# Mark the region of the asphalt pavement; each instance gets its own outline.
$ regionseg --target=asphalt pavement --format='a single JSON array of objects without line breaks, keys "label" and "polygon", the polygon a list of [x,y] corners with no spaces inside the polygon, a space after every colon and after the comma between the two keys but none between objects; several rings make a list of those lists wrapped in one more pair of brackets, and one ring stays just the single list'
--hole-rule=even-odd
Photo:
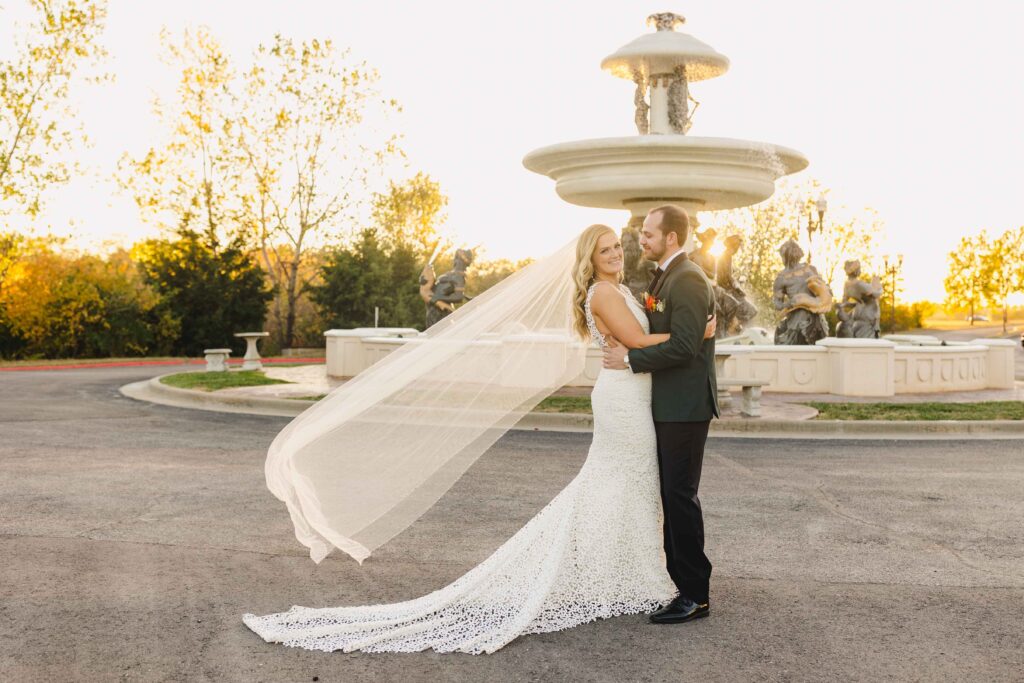
[{"label": "asphalt pavement", "polygon": [[690,625],[654,626],[638,615],[597,622],[563,632],[524,637],[493,655],[318,653],[265,643],[243,626],[240,614],[279,611],[296,604],[318,607],[410,599],[445,585],[482,560],[554,496],[578,472],[590,440],[586,433],[509,432],[427,515],[362,565],[337,555],[315,566],[294,538],[286,510],[264,487],[263,464],[266,447],[288,419],[198,411],[147,404],[120,396],[117,387],[171,370],[139,367],[0,373],[0,681],[620,681],[1021,680],[1024,662],[1024,441],[801,440],[713,438],[709,443],[701,492],[706,520],[708,554],[714,564],[711,618]]}]

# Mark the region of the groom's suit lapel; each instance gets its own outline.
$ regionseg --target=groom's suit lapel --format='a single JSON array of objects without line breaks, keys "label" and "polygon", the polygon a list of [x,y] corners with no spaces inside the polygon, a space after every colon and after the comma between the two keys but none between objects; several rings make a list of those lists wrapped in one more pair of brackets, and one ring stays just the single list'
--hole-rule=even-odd
[{"label": "groom's suit lapel", "polygon": [[657,298],[665,283],[668,279],[670,275],[675,269],[679,267],[681,263],[687,260],[687,254],[684,252],[676,256],[669,264],[667,268],[658,279],[651,294],[653,297]]}]

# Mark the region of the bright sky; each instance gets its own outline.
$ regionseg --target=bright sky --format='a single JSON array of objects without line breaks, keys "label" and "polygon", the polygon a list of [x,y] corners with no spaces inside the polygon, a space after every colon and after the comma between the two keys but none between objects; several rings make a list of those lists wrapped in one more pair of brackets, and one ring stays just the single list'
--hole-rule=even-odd
[{"label": "bright sky", "polygon": [[[964,233],[1000,232],[1024,222],[1019,202],[1024,182],[1024,90],[1019,85],[1024,66],[1019,30],[1024,23],[1024,2],[941,2],[914,0],[836,3],[813,0],[694,0],[678,5],[617,0],[491,2],[257,2],[180,0],[173,2],[111,0],[106,38],[117,83],[91,89],[81,106],[85,126],[96,144],[85,159],[97,172],[53,196],[46,220],[55,233],[75,232],[80,244],[93,245],[112,238],[129,242],[154,232],[141,224],[129,197],[117,195],[108,177],[124,150],[141,151],[160,133],[149,108],[153,95],[172,92],[175,74],[159,61],[158,30],[206,24],[239,61],[277,32],[297,38],[328,37],[381,70],[381,89],[404,104],[398,122],[413,171],[426,170],[450,194],[450,229],[468,245],[484,244],[489,257],[545,255],[592,221],[624,225],[629,214],[573,207],[557,199],[551,179],[525,171],[520,159],[533,148],[569,140],[634,134],[631,84],[601,72],[601,59],[648,29],[643,22],[651,12],[673,10],[688,18],[683,29],[730,57],[733,66],[722,78],[693,85],[693,94],[701,103],[691,135],[736,137],[777,143],[800,150],[812,161],[807,173],[832,188],[832,204],[875,207],[888,227],[883,251],[904,253],[907,295],[941,299],[946,254]],[[5,2],[8,17],[20,3]]]}]

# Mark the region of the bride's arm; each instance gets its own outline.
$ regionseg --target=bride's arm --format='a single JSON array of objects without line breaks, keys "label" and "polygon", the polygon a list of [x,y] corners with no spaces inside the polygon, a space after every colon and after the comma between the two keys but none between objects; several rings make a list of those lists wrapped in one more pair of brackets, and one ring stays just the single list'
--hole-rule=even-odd
[{"label": "bride's arm", "polygon": [[600,319],[617,341],[630,349],[644,348],[666,342],[670,339],[670,334],[644,334],[643,329],[630,310],[621,293],[615,290],[614,285],[597,286],[591,300],[591,309],[595,317]]},{"label": "bride's arm", "polygon": [[[591,309],[596,318],[600,319],[615,340],[630,349],[644,348],[667,342],[671,335],[666,333],[654,334],[644,334],[643,329],[630,310],[622,295],[613,289],[613,285],[597,286],[591,300]],[[715,336],[717,320],[713,317],[707,321],[704,338],[709,339]]]}]

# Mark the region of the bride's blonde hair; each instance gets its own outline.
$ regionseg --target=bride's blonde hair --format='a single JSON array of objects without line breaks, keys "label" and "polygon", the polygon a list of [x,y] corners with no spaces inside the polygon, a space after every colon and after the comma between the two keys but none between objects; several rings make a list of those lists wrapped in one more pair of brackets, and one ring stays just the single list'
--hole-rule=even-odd
[{"label": "bride's blonde hair", "polygon": [[[604,224],[594,224],[585,229],[577,241],[575,262],[572,272],[572,277],[575,285],[573,313],[574,321],[574,330],[585,340],[590,340],[590,332],[586,320],[585,307],[588,289],[595,282],[595,271],[592,259],[600,238],[609,233],[616,235],[615,230]],[[620,282],[623,274],[619,272]]]}]

